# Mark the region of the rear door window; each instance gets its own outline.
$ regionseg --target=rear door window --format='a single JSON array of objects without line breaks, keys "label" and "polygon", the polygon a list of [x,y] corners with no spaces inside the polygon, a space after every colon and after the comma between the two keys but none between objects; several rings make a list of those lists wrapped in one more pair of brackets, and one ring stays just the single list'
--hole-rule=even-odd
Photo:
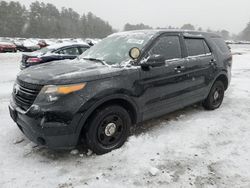
[{"label": "rear door window", "polygon": [[205,51],[205,54],[211,54],[211,51],[207,44],[205,40],[203,40],[204,47]]},{"label": "rear door window", "polygon": [[87,50],[89,48],[84,47],[80,47],[79,49],[81,54]]},{"label": "rear door window", "polygon": [[185,38],[185,42],[187,50],[188,56],[196,56],[210,54],[211,52],[211,51],[206,42],[204,39],[192,38]]},{"label": "rear door window", "polygon": [[80,55],[80,54],[77,47],[72,47],[70,48],[66,48],[58,51],[57,53],[65,55],[77,55],[75,56],[79,55]]},{"label": "rear door window", "polygon": [[181,49],[179,37],[177,36],[163,36],[158,39],[158,40],[154,45],[149,52],[149,55],[161,55],[166,59],[164,60],[168,60],[180,58],[182,57],[181,53]]}]

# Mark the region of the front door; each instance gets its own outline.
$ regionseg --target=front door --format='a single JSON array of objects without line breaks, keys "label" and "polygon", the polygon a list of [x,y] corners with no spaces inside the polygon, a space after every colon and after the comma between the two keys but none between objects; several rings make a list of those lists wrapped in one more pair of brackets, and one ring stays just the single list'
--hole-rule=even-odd
[{"label": "front door", "polygon": [[181,41],[181,36],[172,34],[167,34],[159,37],[148,51],[145,56],[144,60],[148,57],[152,55],[160,55],[164,57],[164,65],[157,67],[152,67],[146,70],[140,69],[140,80],[139,84],[143,89],[143,93],[141,97],[141,101],[143,112],[143,120],[151,119],[151,118],[162,115],[166,113],[178,109],[183,105],[179,101],[185,90],[188,87],[185,83],[187,77],[186,72],[186,62],[183,57]]}]

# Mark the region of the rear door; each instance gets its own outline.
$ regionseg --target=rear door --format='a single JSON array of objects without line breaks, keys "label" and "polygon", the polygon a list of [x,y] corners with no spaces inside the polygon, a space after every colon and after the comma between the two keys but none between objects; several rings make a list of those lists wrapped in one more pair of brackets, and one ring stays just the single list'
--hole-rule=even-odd
[{"label": "rear door", "polygon": [[190,101],[195,100],[197,101],[205,98],[208,92],[209,87],[208,89],[209,84],[214,77],[214,76],[216,69],[216,59],[207,43],[205,38],[201,37],[185,37],[184,35],[184,43],[186,47],[186,68],[188,79],[191,83],[190,92],[188,98],[189,96]]}]

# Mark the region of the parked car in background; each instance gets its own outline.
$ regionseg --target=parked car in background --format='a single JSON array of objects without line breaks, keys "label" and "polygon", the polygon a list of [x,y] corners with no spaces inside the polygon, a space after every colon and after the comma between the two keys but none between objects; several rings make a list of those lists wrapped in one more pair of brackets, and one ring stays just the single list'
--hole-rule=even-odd
[{"label": "parked car in background", "polygon": [[38,43],[39,47],[42,48],[49,46],[48,45],[45,40],[39,40]]},{"label": "parked car in background", "polygon": [[23,48],[23,42],[27,39],[23,38],[15,38],[13,42],[15,44],[18,51],[24,51],[22,50]]},{"label": "parked car in background", "polygon": [[57,42],[61,39],[49,38],[51,39],[43,39],[46,43],[48,46],[53,45],[61,42]]},{"label": "parked car in background", "polygon": [[91,46],[93,46],[102,40],[100,39],[92,39],[88,38],[84,40]]},{"label": "parked car in background", "polygon": [[43,63],[59,60],[72,59],[74,59],[85,51],[90,47],[89,45],[84,43],[80,44],[74,43],[61,43],[59,44],[51,45],[34,52],[27,54],[23,54],[22,57],[21,64],[20,68],[21,70],[31,66],[36,65]]},{"label": "parked car in background", "polygon": [[18,50],[24,52],[31,52],[36,51],[40,49],[40,46],[38,45],[38,41],[33,39],[26,39],[22,41],[20,46],[18,46]]},{"label": "parked car in background", "polygon": [[195,103],[201,102],[206,110],[214,110],[220,107],[223,101],[224,93],[230,85],[232,61],[232,55],[223,39],[217,34],[191,31],[157,30],[146,30],[144,31],[133,31],[113,34],[92,47],[72,62],[65,61],[58,66],[56,62],[45,66],[32,67],[23,71],[17,76],[9,106],[11,116],[23,133],[33,142],[53,148],[71,148],[80,143],[84,143],[90,149],[98,154],[104,154],[123,145],[129,134],[130,127],[147,120],[161,116],[165,114]]},{"label": "parked car in background", "polygon": [[16,52],[17,50],[16,45],[10,40],[9,39],[1,38],[0,41],[0,53],[7,52]]}]

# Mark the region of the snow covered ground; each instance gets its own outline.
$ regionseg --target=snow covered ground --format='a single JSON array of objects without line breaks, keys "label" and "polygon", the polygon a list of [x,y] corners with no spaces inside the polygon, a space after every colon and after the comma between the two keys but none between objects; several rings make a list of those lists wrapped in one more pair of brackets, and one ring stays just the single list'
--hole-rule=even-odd
[{"label": "snow covered ground", "polygon": [[200,106],[189,107],[158,119],[147,122],[133,134],[122,148],[102,156],[86,155],[83,149],[78,152],[63,151],[57,152],[36,146],[23,136],[9,116],[7,107],[9,98],[18,68],[21,54],[0,54],[0,188],[28,188],[32,187],[39,188],[55,188],[104,187],[186,187],[209,188],[213,187],[226,188],[236,187],[249,188],[250,184],[250,46],[233,45],[232,48],[235,53],[234,58],[232,83],[226,94],[224,102],[220,109],[213,111],[206,111]]}]

